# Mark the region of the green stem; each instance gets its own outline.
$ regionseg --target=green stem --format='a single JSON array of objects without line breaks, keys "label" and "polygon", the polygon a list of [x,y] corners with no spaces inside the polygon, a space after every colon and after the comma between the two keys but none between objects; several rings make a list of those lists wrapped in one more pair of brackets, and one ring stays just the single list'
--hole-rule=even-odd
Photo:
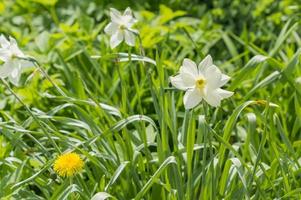
[{"label": "green stem", "polygon": [[55,84],[47,73],[40,65],[38,62],[39,61],[33,60],[34,65],[40,70],[45,78],[55,87],[60,94],[61,95],[65,97],[67,97],[67,95]]},{"label": "green stem", "polygon": [[[122,106],[121,112],[124,118],[125,117],[126,119],[127,115],[127,96],[126,83],[124,82],[123,75],[121,67],[121,65],[118,65],[117,68],[118,75],[120,80],[121,98],[121,108]],[[126,128],[124,129],[122,129],[122,133],[124,140],[125,138],[126,148],[128,154],[128,158],[126,159],[130,160],[133,153],[131,146],[131,140],[128,133],[127,134]],[[119,64],[119,57],[117,57],[117,64]]]},{"label": "green stem", "polygon": [[57,152],[61,153],[60,149],[59,148],[55,142],[46,129],[41,123],[38,118],[34,115],[28,107],[15,93],[10,87],[8,83],[2,78],[1,79],[1,80],[4,84],[6,87],[11,93],[25,108],[32,117],[37,123],[51,142],[55,148]]},{"label": "green stem", "polygon": [[193,152],[195,140],[195,132],[196,132],[194,128],[195,127],[194,120],[193,109],[190,113],[190,116],[188,120],[187,121],[188,124],[187,129],[186,149],[187,157],[187,200],[188,200],[192,199],[193,191],[192,193],[193,183],[193,179],[192,174],[193,168],[192,170],[193,156],[194,152]]},{"label": "green stem", "polygon": [[59,25],[59,21],[58,17],[56,13],[55,6],[54,5],[50,7],[50,13],[53,20],[58,27]]},{"label": "green stem", "polygon": [[142,40],[139,34],[137,34],[139,42],[139,46],[141,55],[144,56],[145,56],[145,51],[142,44]]},{"label": "green stem", "polygon": [[211,196],[213,200],[217,198],[215,196],[216,192],[215,194],[216,188],[215,177],[214,162],[214,158],[212,142],[213,140],[212,132],[210,130],[209,132],[209,148],[210,146],[209,152],[210,158],[211,164],[210,162],[211,178],[211,182],[212,180],[211,185],[212,186],[211,193],[212,191]]},{"label": "green stem", "polygon": [[182,143],[185,144],[186,144],[187,140],[187,131],[189,123],[189,110],[185,110],[184,118],[182,128],[181,134],[182,138],[180,139],[182,139]]},{"label": "green stem", "polygon": [[[122,113],[125,115],[126,115],[127,107],[127,95],[125,85],[126,85],[123,79],[122,74],[123,76],[122,69],[120,69],[121,65],[117,66],[117,70],[120,81],[121,97],[122,104],[121,102],[122,109]],[[119,57],[117,57],[117,63],[119,63],[118,60],[119,62]]]},{"label": "green stem", "polygon": [[[199,197],[200,200],[204,198],[205,196],[207,199],[207,191],[208,191],[207,187],[204,186],[208,185],[206,183],[206,171],[207,161],[208,143],[209,143],[209,149],[211,146],[210,147],[211,142],[209,137],[208,139],[208,128],[206,127],[204,127],[203,131],[203,141],[202,141],[204,146],[202,154],[202,181],[201,185],[202,185]],[[206,122],[207,110],[206,103],[203,102],[203,109],[205,124]],[[210,156],[210,158],[209,161],[211,158]],[[208,141],[209,138],[209,142]]]},{"label": "green stem", "polygon": [[36,67],[40,70],[43,75],[53,86],[54,87],[55,87],[60,94],[65,97],[69,97],[59,88],[59,86],[54,83],[46,71],[43,69],[38,61],[31,57],[19,57],[19,59],[20,59],[32,62],[35,66]]}]

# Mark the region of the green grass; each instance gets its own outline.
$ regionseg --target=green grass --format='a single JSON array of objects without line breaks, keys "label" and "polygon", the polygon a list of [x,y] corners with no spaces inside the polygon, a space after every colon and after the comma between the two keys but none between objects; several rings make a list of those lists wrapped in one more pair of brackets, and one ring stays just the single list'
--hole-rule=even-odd
[{"label": "green grass", "polygon": [[[0,2],[1,20],[4,24],[0,29],[5,34],[14,36],[24,51],[35,58],[48,75],[49,79],[36,68],[29,69],[22,75],[21,86],[17,87],[1,83],[0,117],[0,199],[91,199],[97,192],[106,192],[116,199],[169,199],[173,200],[224,199],[301,199],[301,82],[301,68],[300,61],[301,47],[300,16],[296,13],[283,13],[279,7],[283,20],[277,24],[259,14],[259,8],[253,13],[255,28],[245,25],[236,30],[237,23],[229,21],[218,22],[217,10],[207,6],[201,18],[195,10],[191,13],[178,3],[174,3],[174,12],[166,6],[161,6],[159,11],[144,11],[148,4],[136,4],[135,14],[139,21],[136,28],[141,32],[142,50],[137,39],[136,47],[131,48],[123,44],[112,51],[109,47],[109,37],[102,32],[109,20],[108,7],[126,8],[122,4],[104,5],[99,2],[78,4],[81,11],[60,2],[50,7],[45,0],[29,2],[18,1],[14,4],[9,1]],[[225,88],[235,92],[234,96],[223,101],[221,107],[213,108],[204,103],[189,111],[183,108],[183,93],[170,86],[169,77],[176,74],[184,58],[189,58],[197,62],[201,61],[210,52],[216,65],[232,78]],[[73,151],[81,155],[85,163],[83,171],[71,178],[61,178],[53,171],[53,162],[62,152]],[[219,5],[226,16],[234,16],[232,12],[227,13],[225,5]]]}]

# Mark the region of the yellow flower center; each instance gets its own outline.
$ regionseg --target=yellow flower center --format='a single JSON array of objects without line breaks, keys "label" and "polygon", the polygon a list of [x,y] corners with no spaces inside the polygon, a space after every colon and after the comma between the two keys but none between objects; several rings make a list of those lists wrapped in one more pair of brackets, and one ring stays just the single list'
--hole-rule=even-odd
[{"label": "yellow flower center", "polygon": [[197,88],[202,90],[202,88],[203,90],[206,84],[206,80],[202,78],[198,78],[196,81],[196,86]]},{"label": "yellow flower center", "polygon": [[17,55],[13,54],[11,54],[11,59],[13,60],[18,58]]},{"label": "yellow flower center", "polygon": [[59,175],[63,177],[67,176],[68,177],[72,176],[82,170],[84,163],[83,161],[78,154],[74,153],[67,153],[62,155],[61,155],[55,160],[54,165],[54,169]]},{"label": "yellow flower center", "polygon": [[125,30],[126,29],[125,25],[121,25],[119,26],[120,30]]}]

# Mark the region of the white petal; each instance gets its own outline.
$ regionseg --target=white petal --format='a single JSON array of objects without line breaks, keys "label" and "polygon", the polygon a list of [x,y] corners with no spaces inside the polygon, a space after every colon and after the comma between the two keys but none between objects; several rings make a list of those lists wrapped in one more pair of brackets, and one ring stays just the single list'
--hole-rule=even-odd
[{"label": "white petal", "polygon": [[9,50],[5,49],[0,49],[0,60],[5,61],[3,62],[7,62],[11,57],[11,54]]},{"label": "white petal", "polygon": [[130,27],[126,28],[131,32],[137,34],[139,34],[139,31],[135,29],[129,28]]},{"label": "white petal", "polygon": [[185,90],[187,89],[184,83],[183,82],[181,75],[180,74],[172,77],[170,77],[170,81],[172,85],[176,88],[181,90]]},{"label": "white petal", "polygon": [[202,74],[204,74],[205,70],[210,66],[214,64],[213,63],[211,55],[207,55],[200,63],[198,66],[199,72]]},{"label": "white petal", "polygon": [[128,15],[126,16],[132,16],[132,10],[129,8],[131,7],[127,7],[123,14],[124,16]]},{"label": "white petal", "polygon": [[20,75],[22,74],[18,73],[17,76],[13,77],[14,76],[9,76],[9,78],[10,82],[14,84],[16,86],[20,85],[19,84]]},{"label": "white petal", "polygon": [[10,74],[12,78],[13,77],[14,78],[19,76],[20,72],[20,63],[16,63],[16,62],[14,63],[18,65],[16,68],[14,65],[13,69]]},{"label": "white petal", "polygon": [[214,65],[210,65],[212,66],[207,67],[205,71],[204,70],[204,75],[208,85],[207,87],[211,89],[209,90],[213,90],[219,88],[222,83],[221,80],[222,74],[220,70]]},{"label": "white petal", "polygon": [[232,96],[232,95],[235,93],[230,91],[224,90],[219,88],[218,90],[217,88],[217,92],[222,99],[228,98]]},{"label": "white petal", "polygon": [[190,89],[195,87],[195,80],[193,76],[189,73],[181,73],[181,75],[183,82],[186,86],[187,88],[191,88]]},{"label": "white petal", "polygon": [[205,101],[210,105],[214,107],[216,107],[220,106],[220,103],[222,98],[217,91],[208,91],[204,97]]},{"label": "white petal", "polygon": [[10,44],[6,37],[4,35],[0,35],[0,44],[2,48],[7,48]]},{"label": "white petal", "polygon": [[127,27],[127,28],[131,28],[133,25],[134,24],[138,21],[133,17],[132,11],[129,7],[124,11],[123,16],[123,20],[125,24]]},{"label": "white petal", "polygon": [[118,29],[119,25],[113,22],[110,23],[106,26],[104,30],[106,34],[112,35],[118,31]]},{"label": "white petal", "polygon": [[189,109],[193,108],[199,104],[202,100],[202,96],[200,91],[198,89],[195,89],[191,90],[187,90],[185,94],[183,99],[184,103],[184,105],[185,109]]},{"label": "white petal", "polygon": [[131,32],[127,30],[125,30],[124,34],[125,32],[125,42],[130,46],[135,46],[135,35]]},{"label": "white petal", "polygon": [[190,74],[184,73],[180,73],[180,74],[173,77],[170,77],[170,82],[171,80],[172,85],[178,89],[182,90],[186,90],[189,89],[194,88],[195,84],[195,82],[193,78]]},{"label": "white petal", "polygon": [[196,65],[192,60],[185,58],[183,62],[182,67],[180,69],[180,73],[187,73],[191,74],[194,78],[197,78],[198,74],[197,66]]},{"label": "white petal", "polygon": [[123,35],[122,31],[118,31],[113,35],[112,36],[110,40],[110,45],[112,49],[119,45],[123,40]]},{"label": "white petal", "polygon": [[24,53],[20,50],[16,41],[13,37],[10,36],[9,38],[10,42],[9,51],[10,49],[11,53],[17,56],[23,58],[21,57],[25,57]]},{"label": "white petal", "polygon": [[24,58],[25,56],[23,52],[21,51],[17,45],[18,44],[13,44],[10,46],[10,50],[13,55],[15,55],[20,58]]},{"label": "white petal", "polygon": [[13,62],[9,61],[5,63],[1,66],[0,67],[0,78],[4,78],[8,77],[11,73],[13,69],[14,65],[13,67]]},{"label": "white petal", "polygon": [[17,47],[17,42],[16,41],[13,37],[9,36],[10,45],[16,45]]},{"label": "white petal", "polygon": [[110,8],[110,15],[112,22],[119,24],[122,23],[122,17],[121,13],[117,10],[113,8]]},{"label": "white petal", "polygon": [[[131,17],[125,17],[125,21],[124,19],[125,23],[125,25],[129,30],[137,21],[135,18]],[[135,32],[138,32],[136,29]]]},{"label": "white petal", "polygon": [[220,87],[226,84],[230,79],[230,77],[224,74],[223,75],[222,73],[220,82],[219,87]]},{"label": "white petal", "polygon": [[17,86],[18,86],[18,85],[22,70],[21,67],[21,63],[19,63],[15,62],[14,64],[18,66],[16,67],[14,67],[9,77],[10,82]]}]

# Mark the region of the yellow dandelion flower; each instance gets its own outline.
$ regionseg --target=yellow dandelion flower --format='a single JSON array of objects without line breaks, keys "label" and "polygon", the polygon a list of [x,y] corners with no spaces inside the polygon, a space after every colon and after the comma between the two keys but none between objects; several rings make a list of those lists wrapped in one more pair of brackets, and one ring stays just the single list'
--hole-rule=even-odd
[{"label": "yellow dandelion flower", "polygon": [[74,153],[68,153],[61,155],[55,160],[54,165],[54,169],[56,173],[63,177],[68,177],[72,176],[82,170],[84,163],[83,161],[78,154]]}]

